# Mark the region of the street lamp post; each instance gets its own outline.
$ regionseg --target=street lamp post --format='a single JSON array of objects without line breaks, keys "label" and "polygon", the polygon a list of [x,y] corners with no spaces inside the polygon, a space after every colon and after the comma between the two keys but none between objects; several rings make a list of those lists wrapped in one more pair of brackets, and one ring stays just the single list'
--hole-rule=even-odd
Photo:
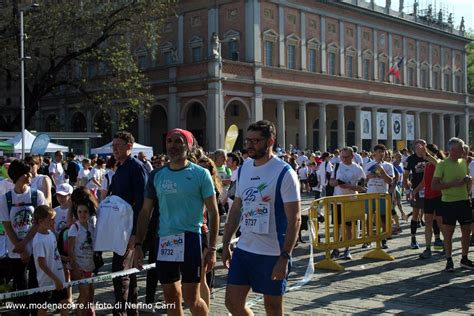
[{"label": "street lamp post", "polygon": [[24,41],[26,36],[24,32],[24,12],[30,9],[39,7],[39,5],[35,3],[30,6],[25,8],[20,9],[20,55],[21,89],[21,123],[22,143],[21,156],[23,160],[25,157],[25,98],[25,60],[31,58],[24,55]]}]

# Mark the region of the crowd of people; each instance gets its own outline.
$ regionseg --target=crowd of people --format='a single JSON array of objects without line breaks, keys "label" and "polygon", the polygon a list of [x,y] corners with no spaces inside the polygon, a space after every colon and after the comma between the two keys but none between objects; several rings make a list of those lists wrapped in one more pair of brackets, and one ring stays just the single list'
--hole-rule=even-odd
[{"label": "crowd of people", "polygon": [[[158,282],[162,285],[165,302],[176,307],[169,314],[183,314],[182,302],[195,314],[208,314],[214,281],[214,271],[220,223],[225,223],[222,239],[222,261],[228,272],[225,303],[230,313],[248,315],[252,312],[245,303],[250,290],[264,295],[266,314],[279,315],[283,314],[283,299],[291,266],[292,252],[297,240],[301,221],[300,201],[303,194],[319,197],[364,193],[391,193],[392,211],[381,202],[382,223],[387,212],[392,212],[394,236],[402,231],[400,220],[408,221],[410,217],[411,249],[418,249],[417,228],[425,226],[425,248],[420,256],[423,260],[432,256],[432,236],[434,232],[434,249],[445,252],[447,271],[453,271],[452,238],[457,221],[461,227],[462,258],[460,264],[463,268],[474,269],[474,265],[468,258],[469,245],[474,244],[471,201],[474,164],[469,148],[460,138],[449,139],[447,153],[420,139],[414,142],[413,152],[406,149],[395,152],[378,143],[370,152],[360,151],[354,146],[323,153],[316,151],[283,150],[276,147],[276,129],[272,122],[264,120],[250,124],[244,138],[245,150],[227,153],[223,149],[208,154],[199,146],[191,132],[176,128],[166,134],[166,153],[148,158],[141,151],[136,158],[132,156],[134,136],[127,132],[117,132],[112,141],[113,156],[107,157],[91,156],[80,161],[70,152],[65,159],[59,150],[51,160],[37,155],[7,161],[0,156],[0,255],[0,278],[17,290],[54,285],[56,290],[33,297],[37,302],[72,302],[72,289],[63,287],[63,282],[91,277],[103,264],[101,253],[93,247],[102,235],[98,224],[105,213],[104,203],[119,203],[117,207],[130,213],[130,229],[122,251],[113,251],[112,272],[120,271],[135,267],[142,268],[148,253],[148,263],[156,263],[156,268],[147,272],[145,303],[153,303]],[[115,301],[114,314],[137,314],[138,310],[125,302],[137,303],[138,290],[135,274],[113,278]],[[77,301],[88,307],[77,314],[94,314],[94,288],[92,284],[81,284]],[[116,231],[127,230],[120,218],[107,217]],[[342,256],[337,248],[331,254],[333,258],[352,259],[350,248],[345,248]],[[412,210],[408,211],[402,207],[402,195],[410,202]],[[352,222],[345,222],[346,236],[351,239]],[[32,298],[18,297],[18,302],[32,302]],[[235,235],[240,237],[237,245],[231,243]],[[389,248],[388,241],[384,240],[381,248]],[[333,225],[342,225],[339,208],[338,222]],[[46,314],[47,310],[39,310],[38,314]]]}]

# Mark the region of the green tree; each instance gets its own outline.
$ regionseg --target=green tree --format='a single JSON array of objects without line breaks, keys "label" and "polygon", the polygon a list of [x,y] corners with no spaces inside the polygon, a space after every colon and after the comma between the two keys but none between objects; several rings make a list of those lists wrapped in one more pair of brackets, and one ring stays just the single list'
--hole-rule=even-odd
[{"label": "green tree", "polygon": [[[135,109],[149,106],[152,100],[144,75],[138,65],[134,51],[138,47],[146,50],[149,56],[155,57],[160,34],[164,21],[176,10],[176,1],[148,0],[120,0],[108,1],[86,0],[72,0],[68,1],[49,1],[46,5],[43,1],[39,8],[25,13],[24,29],[27,36],[24,49],[31,58],[26,61],[25,112],[27,126],[37,110],[39,102],[47,96],[64,96],[64,91],[69,91],[68,100],[77,103],[79,99],[82,104],[91,104],[103,107],[112,106],[122,109],[126,105]],[[20,39],[19,11],[22,7],[21,0],[9,0],[0,5],[0,73],[4,72],[11,81],[19,84],[20,76],[18,56]],[[18,114],[3,130],[10,130],[20,125],[22,117]]]},{"label": "green tree", "polygon": [[470,29],[468,33],[467,31],[466,37],[467,37],[473,40],[473,41],[469,43],[466,47],[467,51],[467,83],[468,93],[470,94],[474,94],[474,30]]}]

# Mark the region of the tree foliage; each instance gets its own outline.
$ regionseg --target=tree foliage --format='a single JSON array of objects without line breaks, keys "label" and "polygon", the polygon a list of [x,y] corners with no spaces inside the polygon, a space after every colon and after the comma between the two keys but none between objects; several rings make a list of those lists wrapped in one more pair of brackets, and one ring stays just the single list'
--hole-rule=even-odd
[{"label": "tree foliage", "polygon": [[[25,111],[27,127],[38,108],[38,102],[48,96],[54,95],[61,96],[65,91],[72,92],[76,98],[81,100],[81,105],[114,106],[120,109],[130,106],[136,110],[150,105],[152,97],[145,83],[145,77],[138,65],[134,52],[138,48],[146,51],[148,56],[156,57],[160,31],[166,18],[172,14],[176,7],[175,1],[152,0],[77,0],[40,2],[40,8],[26,11],[20,0],[9,0],[0,6],[0,73],[3,72],[15,82],[20,80],[19,62],[20,32],[19,18],[20,10],[24,10],[24,29],[27,36],[25,40],[25,55],[32,57],[26,61]],[[20,125],[20,114],[6,128],[7,130]]]},{"label": "tree foliage", "polygon": [[467,83],[468,93],[474,95],[474,30],[470,29],[467,35],[467,37],[472,39],[472,43],[471,41],[466,47],[467,51]]}]

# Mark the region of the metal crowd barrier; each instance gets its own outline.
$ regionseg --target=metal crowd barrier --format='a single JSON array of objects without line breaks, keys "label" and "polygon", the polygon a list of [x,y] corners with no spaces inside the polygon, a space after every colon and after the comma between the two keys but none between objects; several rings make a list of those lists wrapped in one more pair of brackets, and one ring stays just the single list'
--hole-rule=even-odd
[{"label": "metal crowd barrier", "polygon": [[[391,236],[392,230],[392,213],[391,198],[390,194],[370,193],[359,194],[325,197],[313,201],[309,213],[309,219],[315,229],[313,231],[313,245],[315,249],[325,252],[325,259],[315,264],[315,268],[339,271],[343,271],[344,267],[331,259],[330,254],[331,250],[376,242],[376,247],[362,257],[367,258],[392,261],[394,257],[389,255],[381,249],[381,241]],[[352,238],[348,238],[345,227],[347,221],[351,223],[351,232]],[[324,238],[318,238],[318,232],[322,226],[324,229]],[[325,219],[324,223],[319,223],[318,218],[318,214],[322,214]],[[385,229],[382,229],[382,216],[385,213]],[[360,221],[360,234],[357,236],[357,222]],[[381,206],[385,206],[385,212]],[[338,225],[339,221],[342,225]]]}]

